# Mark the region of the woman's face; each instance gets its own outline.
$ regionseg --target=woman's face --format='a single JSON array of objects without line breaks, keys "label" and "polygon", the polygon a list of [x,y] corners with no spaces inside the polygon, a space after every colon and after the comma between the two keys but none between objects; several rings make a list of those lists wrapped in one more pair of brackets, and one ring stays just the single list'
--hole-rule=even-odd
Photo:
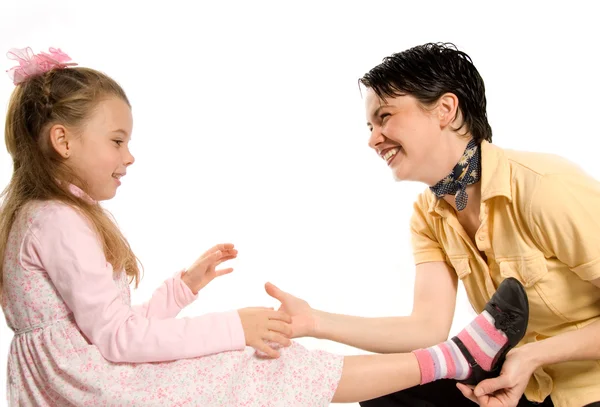
[{"label": "woman's face", "polygon": [[[367,88],[365,103],[367,122],[370,132],[369,144],[386,163],[391,169],[396,180],[418,181],[433,185],[446,176],[456,162],[448,168],[455,155],[452,137],[448,137],[451,131],[451,120],[456,113],[457,106],[451,107],[452,103],[457,102],[455,95],[450,95],[448,100],[444,100],[444,95],[435,106],[425,108],[412,95],[405,95],[392,98],[381,99],[372,89]],[[448,155],[452,157],[449,162]]]}]

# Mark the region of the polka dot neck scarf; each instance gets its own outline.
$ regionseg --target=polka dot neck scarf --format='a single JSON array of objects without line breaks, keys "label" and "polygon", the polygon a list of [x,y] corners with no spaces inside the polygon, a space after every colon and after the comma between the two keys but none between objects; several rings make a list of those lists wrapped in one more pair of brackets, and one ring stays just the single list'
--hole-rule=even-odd
[{"label": "polka dot neck scarf", "polygon": [[461,211],[466,207],[468,199],[466,191],[466,187],[476,183],[480,180],[481,172],[481,161],[480,146],[472,139],[468,144],[462,157],[449,175],[435,185],[430,188],[437,197],[441,198],[445,195],[455,195],[456,210]]}]

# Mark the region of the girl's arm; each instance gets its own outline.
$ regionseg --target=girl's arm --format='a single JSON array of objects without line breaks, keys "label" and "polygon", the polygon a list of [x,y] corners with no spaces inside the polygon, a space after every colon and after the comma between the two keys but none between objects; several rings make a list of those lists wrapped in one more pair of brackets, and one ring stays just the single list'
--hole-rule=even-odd
[{"label": "girl's arm", "polygon": [[147,317],[164,318],[175,318],[181,310],[195,300],[199,291],[217,277],[229,274],[234,268],[216,268],[221,264],[237,257],[237,251],[232,243],[222,243],[214,246],[201,255],[189,268],[177,273],[171,278],[167,279],[155,292],[150,301],[143,305],[133,307],[135,311]]},{"label": "girl's arm", "polygon": [[[118,288],[113,279],[113,268],[106,260],[97,235],[84,217],[71,207],[57,203],[48,207],[33,220],[21,250],[21,263],[31,272],[47,273],[60,295],[73,313],[76,323],[89,340],[95,345],[106,359],[115,362],[160,362],[195,357],[227,351],[245,349],[245,337],[238,311],[209,314],[193,318],[156,318],[137,313],[122,298]],[[152,303],[148,310],[152,309],[158,301]]]},{"label": "girl's arm", "polygon": [[170,318],[175,318],[182,309],[197,299],[198,295],[194,295],[186,283],[181,278],[183,272],[179,271],[173,276],[164,281],[158,289],[153,294],[152,298],[147,302],[141,305],[135,305],[131,308],[137,313],[148,318],[157,318],[161,319]]}]

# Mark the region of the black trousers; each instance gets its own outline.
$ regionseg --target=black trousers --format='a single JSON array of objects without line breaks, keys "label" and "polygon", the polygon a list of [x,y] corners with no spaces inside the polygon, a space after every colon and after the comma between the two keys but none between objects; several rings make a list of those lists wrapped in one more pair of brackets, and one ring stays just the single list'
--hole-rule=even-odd
[{"label": "black trousers", "polygon": [[[456,381],[452,380],[439,380],[421,386],[417,386],[395,393],[375,399],[359,403],[361,407],[476,407],[476,404],[464,397],[460,391],[456,386]],[[543,403],[529,402],[523,395],[517,407],[552,407],[554,406],[549,396]],[[596,402],[581,407],[600,407],[600,402]]]}]

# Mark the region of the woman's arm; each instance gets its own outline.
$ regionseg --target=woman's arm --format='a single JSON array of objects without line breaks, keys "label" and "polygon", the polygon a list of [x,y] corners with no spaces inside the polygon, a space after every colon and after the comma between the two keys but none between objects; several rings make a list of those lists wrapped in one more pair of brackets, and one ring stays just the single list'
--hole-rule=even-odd
[{"label": "woman's arm", "polygon": [[[545,365],[571,361],[596,360],[600,360],[600,320],[579,329],[571,331],[537,342],[532,343],[525,345],[530,362],[536,367],[540,367]],[[600,278],[590,282],[600,288]]]},{"label": "woman's arm", "polygon": [[[547,256],[555,257],[566,265],[582,279],[600,287],[600,182],[582,173],[575,174],[552,174],[541,177],[528,207],[530,226],[534,239]],[[548,364],[577,360],[600,360],[600,322],[595,322],[583,328],[561,334],[527,346],[530,351],[531,362],[541,366]],[[600,289],[598,295],[600,301]]]},{"label": "woman's arm", "polygon": [[[427,194],[421,194],[415,203],[410,223],[414,259],[416,264],[413,309],[410,316],[369,318],[336,314],[313,310],[306,302],[279,290],[267,288],[267,292],[282,303],[282,309],[292,316],[292,326],[296,336],[311,336],[334,341],[372,352],[381,353],[407,352],[420,348],[431,346],[447,339],[451,327],[455,309],[457,290],[457,277],[455,271],[447,265],[443,248],[439,243],[432,227]],[[376,290],[378,282],[374,282],[372,287],[365,287],[369,290]]]},{"label": "woman's arm", "polygon": [[457,277],[445,262],[428,262],[417,265],[416,274],[413,311],[410,316],[386,317],[369,318],[329,313],[312,309],[306,301],[300,299],[273,286],[267,286],[267,292],[282,303],[281,309],[292,316],[293,337],[310,336],[334,341],[375,353],[385,353],[406,352],[419,348],[430,346],[447,339],[451,327],[455,306],[457,287]]}]

